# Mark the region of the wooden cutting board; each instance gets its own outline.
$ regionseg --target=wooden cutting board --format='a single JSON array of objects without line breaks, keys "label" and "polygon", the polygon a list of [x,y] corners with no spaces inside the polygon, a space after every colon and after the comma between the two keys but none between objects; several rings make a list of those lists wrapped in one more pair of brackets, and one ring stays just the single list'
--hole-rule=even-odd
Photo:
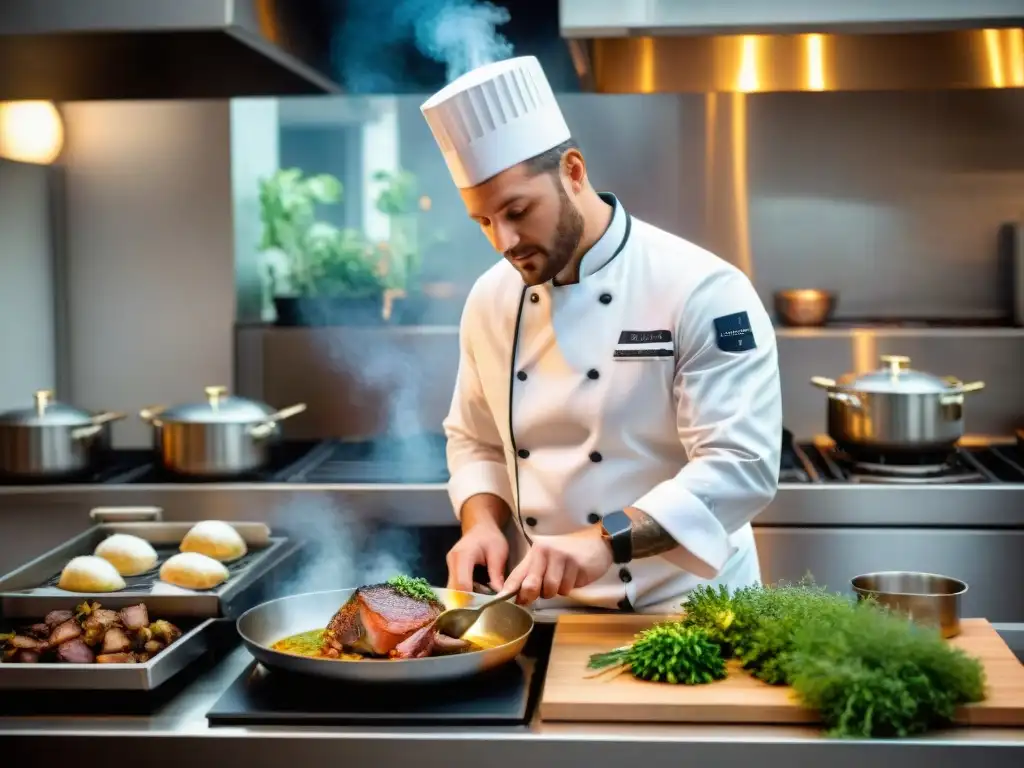
[{"label": "wooden cutting board", "polygon": [[[559,617],[540,703],[541,719],[551,721],[578,721],[786,724],[818,722],[817,712],[801,707],[788,687],[773,686],[760,682],[731,662],[727,679],[706,685],[692,686],[643,682],[626,673],[587,677],[595,672],[586,667],[590,655],[628,644],[638,632],[669,616],[629,615],[567,615]],[[984,662],[989,689],[986,701],[960,708],[956,720],[959,725],[1024,726],[1024,668],[986,619],[971,619],[962,621],[962,634],[949,642]]]}]

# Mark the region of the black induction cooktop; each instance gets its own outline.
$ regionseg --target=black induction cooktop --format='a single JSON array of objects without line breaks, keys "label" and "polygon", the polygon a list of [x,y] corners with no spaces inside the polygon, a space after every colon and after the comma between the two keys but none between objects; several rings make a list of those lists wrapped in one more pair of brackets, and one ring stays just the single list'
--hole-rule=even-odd
[{"label": "black induction cooktop", "polygon": [[264,725],[420,725],[443,724],[492,725],[522,725],[529,721],[537,661],[522,655],[513,662],[491,671],[454,683],[368,685],[306,677],[283,671],[270,671],[255,661],[235,680],[206,715],[211,726]]},{"label": "black induction cooktop", "polygon": [[211,726],[250,725],[375,725],[460,725],[523,726],[531,720],[546,669],[554,634],[554,624],[536,624],[518,659],[501,667],[453,682],[426,684],[365,685],[308,677],[284,671],[273,671],[254,661],[233,682],[206,715]]}]

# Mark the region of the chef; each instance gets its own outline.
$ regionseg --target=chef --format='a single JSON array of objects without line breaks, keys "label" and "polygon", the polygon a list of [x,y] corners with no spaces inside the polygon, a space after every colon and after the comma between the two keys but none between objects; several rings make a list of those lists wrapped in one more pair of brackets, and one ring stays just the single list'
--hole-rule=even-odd
[{"label": "chef", "polygon": [[692,587],[708,582],[736,588],[761,582],[751,520],[775,497],[782,435],[779,371],[773,326],[746,274],[708,251],[633,217],[613,194],[597,192],[537,58],[518,57],[472,70],[431,97],[420,107],[470,215],[502,258],[473,285],[461,318],[459,367],[450,411],[445,421],[450,497],[463,534],[448,555],[449,588],[472,591],[474,567],[485,567],[493,589],[519,590],[518,602],[544,609],[591,608],[644,612],[676,611]]}]

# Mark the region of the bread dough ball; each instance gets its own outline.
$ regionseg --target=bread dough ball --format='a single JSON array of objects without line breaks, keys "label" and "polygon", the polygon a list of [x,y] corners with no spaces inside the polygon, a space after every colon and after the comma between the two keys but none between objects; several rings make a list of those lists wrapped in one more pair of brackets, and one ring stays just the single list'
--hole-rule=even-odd
[{"label": "bread dough ball", "polygon": [[217,587],[228,579],[229,573],[226,567],[220,562],[203,554],[195,552],[182,552],[171,557],[161,566],[160,573],[161,580],[170,584],[187,589],[203,590]]},{"label": "bread dough ball", "polygon": [[126,583],[115,567],[108,560],[95,556],[78,556],[68,562],[61,574],[58,587],[67,591],[83,593],[102,593],[119,591],[126,587]]},{"label": "bread dough ball", "polygon": [[110,562],[122,576],[128,577],[140,575],[149,571],[157,564],[158,554],[149,542],[139,537],[127,534],[115,533],[102,541],[96,548],[94,554]]},{"label": "bread dough ball", "polygon": [[247,552],[247,546],[245,541],[234,527],[225,522],[217,520],[210,520],[200,522],[193,526],[184,537],[180,545],[181,552],[190,552],[199,553],[222,562],[229,562],[243,557]]}]

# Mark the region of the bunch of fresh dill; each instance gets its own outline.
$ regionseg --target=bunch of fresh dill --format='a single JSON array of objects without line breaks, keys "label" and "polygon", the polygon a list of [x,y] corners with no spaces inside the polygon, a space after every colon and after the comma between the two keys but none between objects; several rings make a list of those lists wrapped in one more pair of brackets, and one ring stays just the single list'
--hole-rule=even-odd
[{"label": "bunch of fresh dill", "polygon": [[958,705],[981,701],[985,694],[985,673],[980,662],[947,643],[936,630],[915,625],[902,616],[869,603],[824,621],[816,619],[795,628],[785,677],[805,706],[818,710],[832,735],[840,737],[900,737],[923,733],[932,728],[950,724]]}]

